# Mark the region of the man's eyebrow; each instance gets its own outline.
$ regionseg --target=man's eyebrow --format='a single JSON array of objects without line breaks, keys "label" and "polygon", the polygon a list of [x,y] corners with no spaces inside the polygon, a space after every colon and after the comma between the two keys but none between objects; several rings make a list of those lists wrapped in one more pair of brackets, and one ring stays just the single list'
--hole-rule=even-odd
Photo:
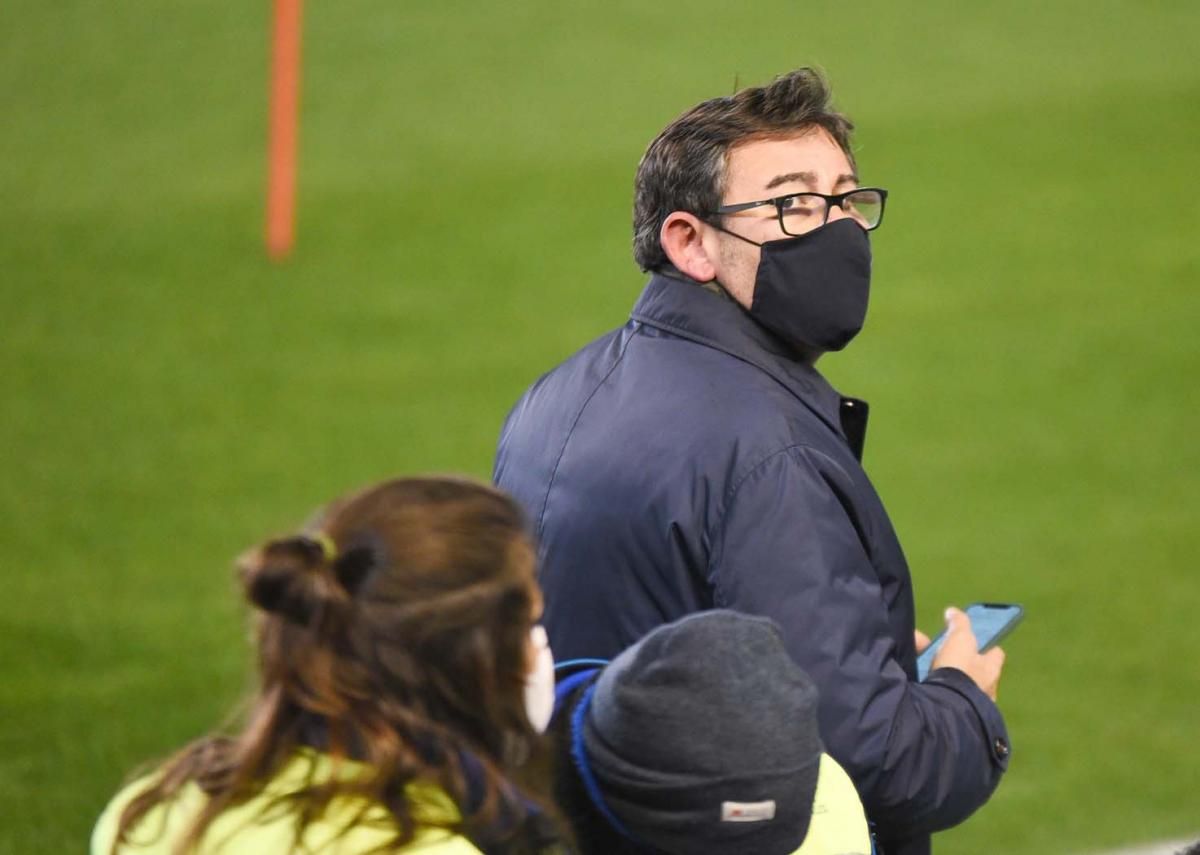
[{"label": "man's eyebrow", "polygon": [[801,182],[810,187],[816,186],[816,177],[814,173],[810,171],[802,171],[778,175],[773,178],[765,185],[765,189],[769,190],[786,183],[797,182]]},{"label": "man's eyebrow", "polygon": [[[784,184],[794,182],[800,182],[811,188],[815,188],[817,181],[816,175],[810,171],[800,171],[775,176],[765,185],[765,189],[769,190]],[[848,183],[857,185],[859,180],[857,174],[849,173],[839,175],[834,186],[837,187]]]}]

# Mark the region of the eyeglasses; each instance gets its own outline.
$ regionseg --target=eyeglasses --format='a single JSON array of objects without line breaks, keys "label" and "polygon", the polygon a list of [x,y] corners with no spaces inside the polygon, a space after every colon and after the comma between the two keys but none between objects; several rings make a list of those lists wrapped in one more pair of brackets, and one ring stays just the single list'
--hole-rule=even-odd
[{"label": "eyeglasses", "polygon": [[859,188],[841,194],[829,195],[812,192],[800,192],[758,201],[720,206],[714,213],[723,215],[736,213],[767,205],[774,205],[782,232],[791,236],[799,236],[827,223],[831,207],[836,206],[869,231],[878,228],[882,221],[888,191],[880,188]]}]

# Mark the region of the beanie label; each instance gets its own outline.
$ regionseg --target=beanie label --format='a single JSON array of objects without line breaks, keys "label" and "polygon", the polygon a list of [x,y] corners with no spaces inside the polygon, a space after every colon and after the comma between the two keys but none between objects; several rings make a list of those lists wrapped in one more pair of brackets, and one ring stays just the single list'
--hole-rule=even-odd
[{"label": "beanie label", "polygon": [[728,801],[722,802],[721,817],[722,822],[754,822],[765,821],[774,819],[776,811],[776,804],[774,800],[756,802],[734,802]]}]

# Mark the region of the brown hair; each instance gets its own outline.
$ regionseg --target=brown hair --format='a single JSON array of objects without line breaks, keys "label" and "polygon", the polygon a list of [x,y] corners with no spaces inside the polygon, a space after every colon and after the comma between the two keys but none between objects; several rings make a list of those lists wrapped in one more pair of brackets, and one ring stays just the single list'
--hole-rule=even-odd
[{"label": "brown hair", "polygon": [[255,796],[301,746],[315,745],[335,758],[361,760],[368,772],[352,780],[340,775],[288,797],[298,814],[297,835],[336,798],[349,795],[386,806],[395,819],[397,834],[390,847],[409,843],[418,829],[404,787],[417,779],[437,784],[460,807],[462,821],[441,826],[469,837],[509,837],[527,817],[526,801],[506,776],[515,754],[526,750],[533,734],[523,707],[527,644],[535,606],[534,551],[518,506],[504,493],[474,481],[440,477],[390,480],[333,503],[319,517],[311,534],[271,540],[238,559],[238,575],[247,597],[256,608],[256,635],[260,684],[240,734],[201,738],[164,764],[153,785],[137,796],[122,813],[113,852],[154,805],[172,799],[189,781],[198,784],[210,797],[177,849],[183,852],[200,840],[209,824],[225,809]]},{"label": "brown hair", "polygon": [[813,68],[801,68],[776,78],[767,86],[742,89],[733,95],[706,100],[678,117],[652,141],[641,160],[635,177],[633,223],[633,255],[642,270],[656,270],[669,262],[660,244],[660,234],[665,218],[674,211],[687,211],[707,221],[722,201],[728,152],[734,147],[755,140],[790,136],[818,127],[827,131],[854,164],[849,138],[854,127],[847,117],[831,108],[831,90],[822,75]]}]

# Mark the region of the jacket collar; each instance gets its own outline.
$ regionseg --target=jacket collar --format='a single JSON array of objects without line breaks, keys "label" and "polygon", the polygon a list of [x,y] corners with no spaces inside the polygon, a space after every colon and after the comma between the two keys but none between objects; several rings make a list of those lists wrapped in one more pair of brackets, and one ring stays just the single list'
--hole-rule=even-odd
[{"label": "jacket collar", "polygon": [[739,304],[722,294],[711,291],[692,281],[660,273],[654,273],[631,312],[632,320],[716,349],[759,368],[785,387],[837,433],[844,438],[839,413],[842,397],[813,366],[796,359],[790,354],[785,345],[756,323]]}]

